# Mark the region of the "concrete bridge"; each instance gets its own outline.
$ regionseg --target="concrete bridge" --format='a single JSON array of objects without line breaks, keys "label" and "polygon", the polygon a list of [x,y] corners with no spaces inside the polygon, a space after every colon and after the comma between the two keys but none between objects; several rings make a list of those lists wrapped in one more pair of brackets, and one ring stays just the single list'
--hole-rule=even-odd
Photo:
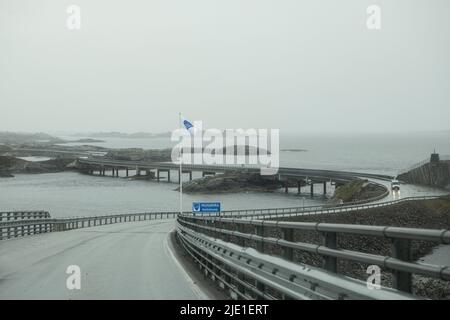
[{"label": "concrete bridge", "polygon": [[[191,181],[193,177],[193,172],[199,172],[203,176],[214,175],[220,173],[234,172],[251,173],[259,173],[261,168],[253,167],[213,165],[200,165],[184,164],[180,173],[179,165],[171,162],[156,162],[113,160],[100,157],[92,157],[88,158],[78,158],[77,161],[81,171],[88,174],[96,174],[102,176],[120,177],[119,176],[129,177],[131,172],[138,176],[144,171],[146,175],[153,177],[158,181],[162,180],[171,181],[172,171],[177,175],[177,179],[173,181],[179,182],[183,174],[188,174]],[[314,186],[320,184],[322,187],[323,194],[327,194],[327,184],[340,185],[356,178],[363,178],[390,181],[393,177],[386,175],[343,171],[323,170],[281,167],[276,175],[270,176],[262,176],[268,179],[277,179],[284,182],[285,186],[285,192],[288,192],[289,185],[296,183],[299,194],[302,186],[310,185],[310,194],[314,195]],[[164,178],[161,174],[165,174]]]}]

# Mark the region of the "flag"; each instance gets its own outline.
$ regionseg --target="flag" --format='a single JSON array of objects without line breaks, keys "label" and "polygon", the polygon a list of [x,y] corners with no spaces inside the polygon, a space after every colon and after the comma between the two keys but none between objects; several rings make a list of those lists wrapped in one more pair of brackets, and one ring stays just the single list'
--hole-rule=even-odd
[{"label": "flag", "polygon": [[182,124],[188,132],[192,135],[196,134],[195,133],[195,128],[191,122],[185,119],[183,119],[182,122]]},{"label": "flag", "polygon": [[183,124],[188,131],[192,128],[193,128],[193,125],[187,120],[183,120]]}]

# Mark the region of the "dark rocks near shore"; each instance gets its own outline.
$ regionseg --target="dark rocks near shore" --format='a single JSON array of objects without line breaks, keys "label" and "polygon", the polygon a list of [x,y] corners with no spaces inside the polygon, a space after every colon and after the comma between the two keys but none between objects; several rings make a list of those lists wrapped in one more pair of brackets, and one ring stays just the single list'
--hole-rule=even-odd
[{"label": "dark rocks near shore", "polygon": [[183,184],[183,192],[190,193],[226,193],[249,192],[272,192],[281,187],[281,182],[275,179],[269,178],[265,178],[257,173],[244,173],[234,172],[213,176],[208,176],[201,179],[191,181]]},{"label": "dark rocks near shore", "polygon": [[9,156],[0,156],[0,177],[13,177],[13,173],[29,173],[33,174],[40,173],[44,173],[61,172],[70,169],[70,165],[76,159],[72,158],[58,158],[45,161],[40,161],[36,162],[28,161],[21,159]]},{"label": "dark rocks near shore", "polygon": [[329,201],[328,205],[344,204],[345,203],[361,201],[371,199],[378,196],[382,196],[387,190],[381,186],[372,184],[368,180],[362,179],[355,179],[341,186],[337,187],[333,196]]},{"label": "dark rocks near shore", "polygon": [[104,157],[108,159],[130,161],[138,161],[161,162],[166,162],[171,161],[171,155],[172,149],[152,149],[146,150],[139,148],[128,148],[124,149],[110,149]]}]

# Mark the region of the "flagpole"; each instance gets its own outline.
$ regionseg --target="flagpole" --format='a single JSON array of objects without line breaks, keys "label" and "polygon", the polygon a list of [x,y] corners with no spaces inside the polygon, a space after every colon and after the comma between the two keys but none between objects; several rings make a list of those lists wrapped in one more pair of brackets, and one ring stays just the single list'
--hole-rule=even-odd
[{"label": "flagpole", "polygon": [[[182,173],[182,156],[183,148],[182,146],[179,154],[180,158],[179,163],[180,167],[179,168],[180,172],[179,177],[179,192],[180,210],[180,216],[183,212],[183,208],[182,201],[183,201],[182,196]],[[182,128],[182,126],[181,113],[179,113],[179,124],[181,130]]]}]

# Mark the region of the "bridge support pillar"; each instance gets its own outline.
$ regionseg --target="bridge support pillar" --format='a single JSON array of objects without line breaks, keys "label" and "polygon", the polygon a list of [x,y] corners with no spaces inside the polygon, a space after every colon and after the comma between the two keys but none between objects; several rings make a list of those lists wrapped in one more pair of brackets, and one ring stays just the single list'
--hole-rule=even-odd
[{"label": "bridge support pillar", "polygon": [[312,198],[314,195],[314,184],[315,183],[311,182],[310,189],[310,194]]},{"label": "bridge support pillar", "polygon": [[301,183],[299,180],[297,183],[298,194],[300,195],[301,193]]},{"label": "bridge support pillar", "polygon": [[116,168],[116,177],[119,177],[119,169],[121,168]]},{"label": "bridge support pillar", "polygon": [[127,166],[126,171],[126,177],[129,177],[129,170]]},{"label": "bridge support pillar", "polygon": [[323,182],[323,194],[326,195],[327,191],[327,182]]},{"label": "bridge support pillar", "polygon": [[[405,239],[393,239],[392,242],[391,249],[392,253],[392,257],[396,258],[400,260],[408,262],[412,261],[411,246],[411,240]],[[394,288],[405,292],[412,293],[412,274],[408,272],[393,270],[393,284]]]}]

